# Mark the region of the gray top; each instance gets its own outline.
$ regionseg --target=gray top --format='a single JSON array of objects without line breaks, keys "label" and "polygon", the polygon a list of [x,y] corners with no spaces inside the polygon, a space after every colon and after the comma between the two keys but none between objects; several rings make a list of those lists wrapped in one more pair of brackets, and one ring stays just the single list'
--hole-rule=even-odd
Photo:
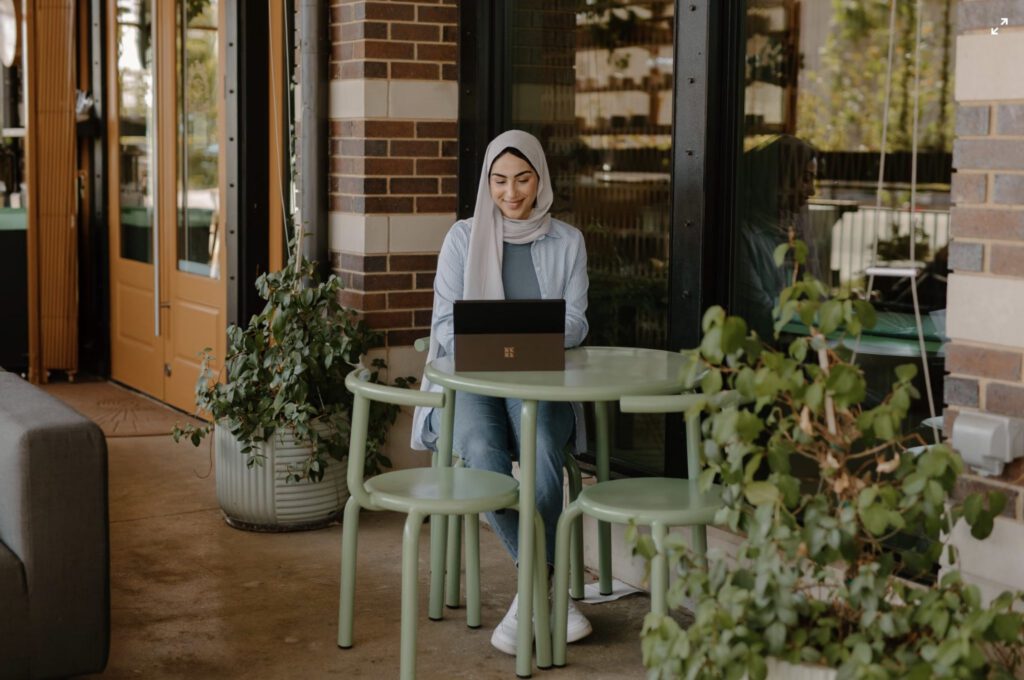
[{"label": "gray top", "polygon": [[542,298],[531,251],[532,243],[516,244],[504,242],[503,247],[502,272],[502,281],[506,300],[527,299],[538,299]]}]

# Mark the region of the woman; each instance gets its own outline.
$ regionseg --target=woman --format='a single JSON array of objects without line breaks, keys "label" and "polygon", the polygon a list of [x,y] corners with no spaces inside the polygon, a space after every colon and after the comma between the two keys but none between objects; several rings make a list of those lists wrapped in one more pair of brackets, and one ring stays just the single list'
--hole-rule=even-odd
[{"label": "woman", "polygon": [[[465,299],[566,299],[565,347],[580,345],[588,330],[586,315],[588,282],[584,238],[579,230],[550,216],[553,194],[545,155],[538,140],[524,131],[512,130],[497,136],[487,147],[473,219],[456,221],[446,237],[438,259],[428,361],[453,353],[453,301]],[[520,421],[520,400],[457,393],[452,447],[468,467],[511,474],[512,462],[517,456]],[[537,429],[536,503],[546,527],[547,563],[553,565],[555,528],[563,506],[563,455],[575,428],[578,444],[584,428],[577,426],[578,407],[564,402],[541,402],[538,406]],[[440,412],[418,408],[413,423],[412,448],[435,450],[440,428]],[[519,513],[509,510],[488,515],[488,520],[516,562]],[[515,655],[517,597],[492,635],[491,643],[504,653]],[[591,632],[589,621],[570,603],[568,641],[580,640]],[[439,391],[424,378],[422,389]]]},{"label": "woman", "polygon": [[816,148],[793,135],[776,135],[744,153],[742,160],[743,181],[739,236],[737,245],[736,310],[763,339],[774,338],[773,308],[777,305],[779,293],[791,283],[792,270],[775,265],[774,251],[777,246],[788,241],[790,229],[808,248],[807,260],[802,268],[821,280],[827,280],[828,260],[827,237],[812,232],[807,205],[808,199],[814,195],[818,164]]}]

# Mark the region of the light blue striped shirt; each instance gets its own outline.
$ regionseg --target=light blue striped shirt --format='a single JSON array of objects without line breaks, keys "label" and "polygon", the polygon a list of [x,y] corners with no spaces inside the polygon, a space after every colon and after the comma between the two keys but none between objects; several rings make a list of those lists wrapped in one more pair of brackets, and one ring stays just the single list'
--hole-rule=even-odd
[{"label": "light blue striped shirt", "polygon": [[[574,227],[556,219],[552,219],[550,232],[531,243],[531,254],[542,299],[566,299],[565,348],[574,347],[582,343],[589,329],[586,317],[588,285],[586,246],[582,233]],[[437,271],[434,282],[434,297],[430,337],[438,339],[438,357],[452,354],[454,343],[453,316],[453,302],[463,299],[465,261],[468,250],[471,225],[470,220],[460,220],[453,225],[446,236],[439,256]],[[423,427],[430,409],[416,408],[412,431],[412,447],[416,449],[427,448],[422,440]],[[440,386],[433,385],[432,390],[440,392]]]}]

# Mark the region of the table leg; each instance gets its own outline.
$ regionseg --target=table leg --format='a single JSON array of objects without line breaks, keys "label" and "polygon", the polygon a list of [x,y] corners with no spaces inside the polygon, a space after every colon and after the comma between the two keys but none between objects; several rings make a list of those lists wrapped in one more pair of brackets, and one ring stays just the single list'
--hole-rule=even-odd
[{"label": "table leg", "polygon": [[521,678],[530,678],[532,673],[533,611],[534,560],[544,558],[535,555],[534,514],[536,510],[535,476],[536,472],[537,400],[523,399],[521,407],[519,464],[520,468],[519,502],[518,581],[518,612],[516,674]]},{"label": "table leg", "polygon": [[[597,445],[596,468],[598,482],[608,481],[610,474],[610,402],[595,402],[595,426],[597,438]],[[599,577],[599,592],[603,595],[608,595],[612,593],[611,526],[606,522],[598,522]]]}]

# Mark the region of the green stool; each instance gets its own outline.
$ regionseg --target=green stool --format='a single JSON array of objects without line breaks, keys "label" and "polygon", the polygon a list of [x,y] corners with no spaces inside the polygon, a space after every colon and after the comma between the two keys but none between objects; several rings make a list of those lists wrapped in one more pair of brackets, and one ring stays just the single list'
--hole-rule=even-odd
[{"label": "green stool", "polygon": [[[692,475],[689,479],[667,478],[634,478],[600,482],[584,489],[561,515],[556,532],[553,649],[554,666],[564,666],[566,662],[568,559],[570,525],[584,514],[603,521],[623,524],[633,522],[650,527],[658,553],[652,560],[650,581],[651,609],[653,613],[665,614],[668,582],[668,567],[664,544],[668,526],[692,526],[692,548],[702,559],[707,549],[706,526],[712,522],[717,511],[723,506],[720,487],[716,485],[704,493],[698,489],[700,434],[700,411],[708,401],[703,395],[686,394],[665,396],[623,398],[620,402],[622,412],[642,413],[685,412],[688,472]],[[717,404],[731,397],[725,393],[714,398]]]},{"label": "green stool", "polygon": [[[351,496],[345,507],[342,537],[338,646],[346,649],[352,647],[359,514],[361,509],[403,512],[407,514],[403,536],[400,659],[400,677],[404,680],[414,679],[418,599],[418,547],[421,524],[427,516],[465,516],[467,539],[467,623],[471,628],[480,626],[479,547],[479,513],[518,506],[518,482],[511,477],[490,471],[451,467],[449,460],[438,460],[434,467],[393,471],[365,480],[363,475],[370,402],[377,401],[401,405],[445,408],[445,436],[451,437],[453,409],[446,408],[444,394],[397,388],[368,382],[369,371],[357,369],[346,377],[346,386],[354,395],[347,478]],[[537,560],[535,593],[537,660],[540,667],[551,665],[551,654],[547,599],[547,570],[542,560]],[[543,532],[539,514],[533,519],[537,524],[537,550],[543,550]]]},{"label": "green stool", "polygon": [[[446,525],[443,516],[431,516],[431,581],[428,602],[428,618],[434,621],[442,621],[442,605],[455,610],[460,606],[461,556],[462,542],[460,522],[458,516],[449,516]],[[583,570],[582,517],[572,525],[571,546],[571,595],[575,600],[583,597]],[[565,450],[564,465],[568,479],[570,503],[576,499],[582,489],[582,473],[569,445]],[[430,337],[426,336],[415,340],[414,347],[418,352],[428,352]],[[479,574],[472,573],[473,568],[467,560],[466,575],[468,581],[473,578],[479,579]],[[479,549],[477,545],[467,545],[467,551]],[[433,464],[437,465],[437,454],[433,454]],[[478,539],[470,537],[467,532],[467,542]],[[454,464],[461,465],[461,459],[457,459]]]}]

